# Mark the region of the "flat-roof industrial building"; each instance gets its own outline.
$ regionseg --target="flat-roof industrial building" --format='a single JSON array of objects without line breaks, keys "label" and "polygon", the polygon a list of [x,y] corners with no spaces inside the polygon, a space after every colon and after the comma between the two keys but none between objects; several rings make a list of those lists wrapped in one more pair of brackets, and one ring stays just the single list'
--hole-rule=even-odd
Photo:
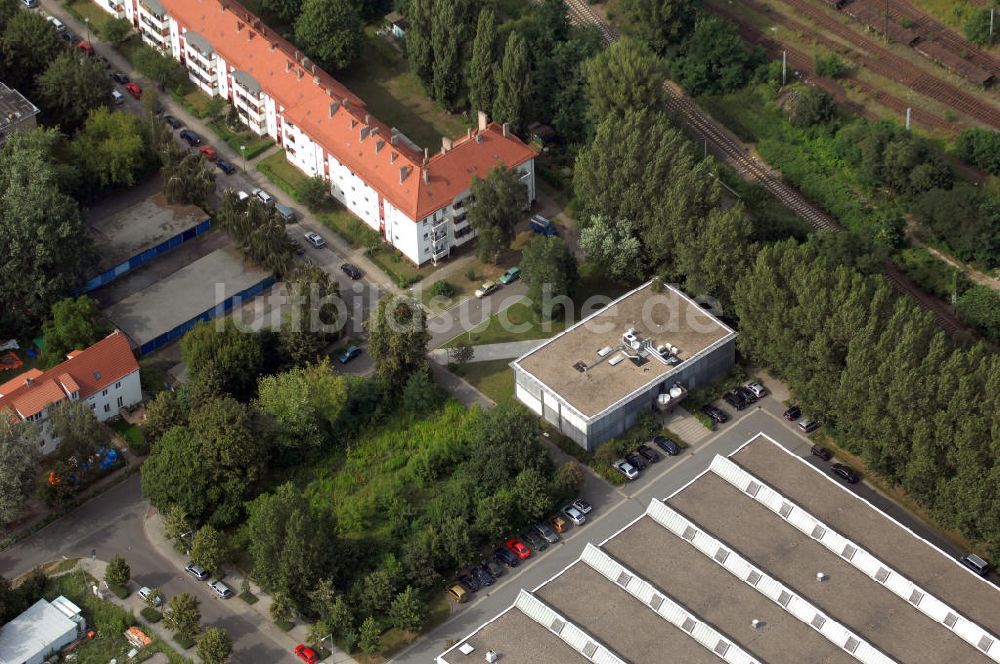
[{"label": "flat-roof industrial building", "polygon": [[439,664],[491,661],[490,650],[505,664],[525,662],[677,663],[726,662],[745,664],[864,663],[953,664],[1000,662],[1000,590],[761,433],[729,457],[715,456],[709,469],[666,500],[653,499],[645,514],[599,545],[588,544],[579,559],[534,590],[521,590],[515,605],[464,638],[437,658]]},{"label": "flat-roof industrial building", "polygon": [[586,449],[592,451],[601,443],[622,433],[635,423],[641,413],[650,411],[658,400],[668,399],[671,388],[678,385],[685,390],[695,389],[725,374],[734,363],[736,333],[680,290],[668,285],[659,290],[649,282],[627,293],[510,364],[515,372],[515,397]]},{"label": "flat-roof industrial building", "polygon": [[60,596],[50,602],[44,599],[39,600],[21,614],[0,628],[0,664],[42,664],[50,654],[58,652],[66,646],[83,637],[86,631],[86,622],[79,608],[64,596]]}]

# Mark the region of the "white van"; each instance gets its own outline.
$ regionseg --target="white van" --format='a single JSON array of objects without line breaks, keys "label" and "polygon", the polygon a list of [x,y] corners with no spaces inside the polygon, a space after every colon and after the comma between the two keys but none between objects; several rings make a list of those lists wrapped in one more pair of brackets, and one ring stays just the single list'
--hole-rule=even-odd
[{"label": "white van", "polygon": [[123,104],[125,99],[123,94],[116,90],[112,90],[111,95],[114,104],[119,105]]},{"label": "white van", "polygon": [[48,16],[46,19],[53,25],[57,32],[61,33],[66,30],[66,26],[58,19],[52,16]]}]

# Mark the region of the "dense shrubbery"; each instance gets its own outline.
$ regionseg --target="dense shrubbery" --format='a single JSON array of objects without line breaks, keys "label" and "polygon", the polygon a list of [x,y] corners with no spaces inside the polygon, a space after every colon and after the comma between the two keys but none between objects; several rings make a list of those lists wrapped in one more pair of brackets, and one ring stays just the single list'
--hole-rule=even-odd
[{"label": "dense shrubbery", "polygon": [[956,141],[955,149],[958,156],[968,164],[981,168],[994,175],[1000,175],[1000,131],[975,128],[971,128],[962,132]]},{"label": "dense shrubbery", "polygon": [[961,260],[974,262],[990,267],[1000,264],[1000,201],[972,186],[966,185],[949,190],[933,189],[917,197],[913,205],[913,215],[932,235],[938,241],[947,244]]}]

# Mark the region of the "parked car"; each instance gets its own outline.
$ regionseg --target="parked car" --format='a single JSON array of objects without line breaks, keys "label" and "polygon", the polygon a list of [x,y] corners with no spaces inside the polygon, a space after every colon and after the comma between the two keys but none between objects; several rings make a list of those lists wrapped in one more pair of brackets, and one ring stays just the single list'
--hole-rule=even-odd
[{"label": "parked car", "polygon": [[497,290],[499,286],[496,282],[490,281],[482,284],[475,292],[475,298],[482,298]]},{"label": "parked car", "polygon": [[522,560],[524,560],[530,557],[531,553],[530,549],[521,541],[515,538],[510,538],[505,543],[508,549],[516,555]]},{"label": "parked car", "polygon": [[94,57],[95,53],[93,46],[89,43],[85,41],[79,40],[76,44],[77,49],[82,53],[90,57]]},{"label": "parked car", "polygon": [[232,164],[226,160],[220,158],[215,161],[216,166],[226,174],[230,175],[236,172],[236,167]]},{"label": "parked car", "polygon": [[58,19],[52,16],[46,16],[46,20],[54,27],[57,32],[61,33],[66,31],[66,26]]},{"label": "parked car", "polygon": [[629,452],[624,455],[624,459],[639,471],[645,470],[646,464],[637,454]]},{"label": "parked car", "polygon": [[732,392],[727,391],[722,397],[725,402],[738,410],[743,410],[747,405],[746,401]]},{"label": "parked car", "polygon": [[964,565],[979,575],[985,577],[989,573],[991,566],[989,562],[975,554],[970,553],[961,557],[960,560]]},{"label": "parked car", "polygon": [[222,599],[228,599],[234,595],[233,591],[225,584],[221,581],[217,580],[209,581],[209,587]]},{"label": "parked car", "polygon": [[581,526],[586,522],[586,518],[584,514],[574,506],[571,504],[563,507],[562,512],[574,525]]},{"label": "parked car", "polygon": [[124,95],[117,90],[112,90],[111,93],[112,100],[115,105],[119,105],[123,104],[125,100]]},{"label": "parked car", "polygon": [[571,504],[583,514],[586,515],[590,514],[592,512],[593,508],[591,504],[585,500],[581,498],[576,498]]},{"label": "parked car", "polygon": [[37,7],[37,0],[22,0],[22,2],[26,8],[31,9]]},{"label": "parked car", "polygon": [[275,212],[281,217],[284,223],[294,223],[296,219],[296,214],[293,209],[279,203],[275,203],[274,208]]},{"label": "parked car", "polygon": [[495,579],[488,569],[480,565],[475,565],[470,570],[472,576],[474,577],[481,587],[485,587],[493,585],[495,583]]},{"label": "parked car", "polygon": [[520,539],[526,543],[533,550],[539,552],[546,550],[548,548],[548,544],[543,538],[533,531],[529,530],[520,535]]},{"label": "parked car", "polygon": [[183,123],[178,119],[174,116],[168,114],[163,116],[164,121],[173,129],[178,129],[182,127]]},{"label": "parked car", "polygon": [[125,86],[126,91],[132,96],[136,99],[141,99],[142,93],[142,88],[137,84],[133,82],[128,82]]},{"label": "parked car", "polygon": [[649,463],[657,463],[661,458],[657,452],[646,445],[642,444],[637,447],[636,453]]},{"label": "parked car", "polygon": [[252,191],[252,195],[257,197],[260,201],[266,205],[271,204],[274,200],[272,196],[264,190],[257,188]]},{"label": "parked car", "polygon": [[338,359],[341,364],[346,364],[357,357],[362,353],[362,349],[351,344],[343,353],[339,355]]},{"label": "parked car", "polygon": [[317,664],[320,660],[316,652],[303,644],[299,644],[294,649],[294,654],[300,659],[307,664]]},{"label": "parked car", "polygon": [[206,580],[209,576],[207,571],[203,568],[193,563],[189,563],[185,568],[185,572],[186,571],[197,579],[200,580]]},{"label": "parked car", "polygon": [[199,145],[201,141],[200,137],[194,132],[188,129],[183,129],[179,134],[180,138],[186,142],[193,147]]},{"label": "parked car", "polygon": [[729,418],[724,411],[710,404],[706,404],[701,408],[701,412],[717,423],[721,424],[727,422]]},{"label": "parked car", "polygon": [[533,525],[533,528],[539,536],[549,543],[557,543],[560,539],[559,534],[554,529],[544,522],[538,522]]},{"label": "parked car", "polygon": [[204,156],[207,160],[211,161],[215,161],[219,158],[216,149],[211,146],[201,146],[199,149],[199,153]]},{"label": "parked car", "polygon": [[568,521],[564,517],[557,514],[549,518],[549,523],[556,533],[560,534],[565,533],[569,529],[570,525]]},{"label": "parked car", "polygon": [[250,198],[250,195],[244,191],[243,190],[242,190],[237,191],[238,201],[242,202]]},{"label": "parked car", "polygon": [[464,603],[468,601],[470,595],[463,587],[456,583],[447,587],[446,590],[447,594],[457,603]]},{"label": "parked car", "polygon": [[321,248],[325,246],[325,240],[318,234],[314,232],[309,231],[304,234],[305,239],[316,248]]},{"label": "parked car", "polygon": [[469,573],[468,573],[458,575],[458,583],[460,584],[470,592],[476,592],[479,590],[480,586],[479,582]]},{"label": "parked car", "polygon": [[832,452],[828,448],[818,445],[813,445],[811,448],[811,454],[825,461],[830,461],[833,456]]},{"label": "parked car", "polygon": [[811,418],[802,419],[798,424],[799,429],[805,434],[809,434],[815,431],[820,427],[820,423],[816,420]]},{"label": "parked car", "polygon": [[485,559],[480,562],[480,566],[487,570],[495,579],[501,577],[504,572],[504,566],[496,561],[495,559]]},{"label": "parked car", "polygon": [[357,280],[362,278],[362,273],[360,269],[356,266],[352,264],[348,263],[341,264],[341,269],[347,276],[353,280]]},{"label": "parked car", "polygon": [[79,42],[82,39],[74,33],[68,30],[59,34],[63,40],[69,44],[73,45]]},{"label": "parked car", "polygon": [[752,392],[758,399],[763,397],[768,393],[764,387],[760,382],[756,381],[750,381],[745,384],[745,388]]},{"label": "parked car", "polygon": [[783,416],[787,421],[794,421],[798,420],[801,416],[801,410],[799,406],[793,405],[784,411]]},{"label": "parked car", "polygon": [[738,386],[734,391],[738,397],[742,399],[747,407],[748,406],[756,402],[759,398],[755,392],[744,386]]},{"label": "parked car", "polygon": [[516,567],[520,564],[520,558],[511,551],[504,547],[500,547],[494,550],[494,557],[496,561],[511,568]]},{"label": "parked car", "polygon": [[127,76],[123,72],[119,71],[115,71],[110,75],[118,84],[125,85],[130,82]]},{"label": "parked car", "polygon": [[639,472],[630,463],[623,459],[620,459],[613,463],[613,468],[617,470],[626,477],[629,481],[637,479],[639,476]]},{"label": "parked car", "polygon": [[860,480],[860,476],[851,468],[843,464],[835,463],[831,467],[831,472],[836,476],[848,484],[852,484],[856,483]]},{"label": "parked car", "polygon": [[520,268],[515,266],[508,269],[500,278],[500,283],[505,285],[514,282],[520,278]]},{"label": "parked car", "polygon": [[680,446],[675,441],[663,436],[658,435],[653,438],[652,442],[667,454],[670,456],[676,456],[680,454],[681,450]]},{"label": "parked car", "polygon": [[[138,596],[146,603],[152,592],[151,588],[144,586],[138,591]],[[158,593],[152,601],[154,607],[158,607],[162,605],[162,598]]]}]

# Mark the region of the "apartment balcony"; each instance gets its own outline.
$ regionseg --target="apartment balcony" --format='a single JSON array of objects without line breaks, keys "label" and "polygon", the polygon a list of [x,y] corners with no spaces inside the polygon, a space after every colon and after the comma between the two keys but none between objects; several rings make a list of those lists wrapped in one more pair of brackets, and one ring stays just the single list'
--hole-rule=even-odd
[{"label": "apartment balcony", "polygon": [[450,252],[446,246],[443,250],[437,251],[435,249],[435,253],[432,253],[432,261],[436,264],[438,261],[448,257]]},{"label": "apartment balcony", "polygon": [[449,218],[447,216],[443,216],[437,220],[432,222],[431,228],[432,232],[436,234],[439,230],[445,228],[449,222]]}]

